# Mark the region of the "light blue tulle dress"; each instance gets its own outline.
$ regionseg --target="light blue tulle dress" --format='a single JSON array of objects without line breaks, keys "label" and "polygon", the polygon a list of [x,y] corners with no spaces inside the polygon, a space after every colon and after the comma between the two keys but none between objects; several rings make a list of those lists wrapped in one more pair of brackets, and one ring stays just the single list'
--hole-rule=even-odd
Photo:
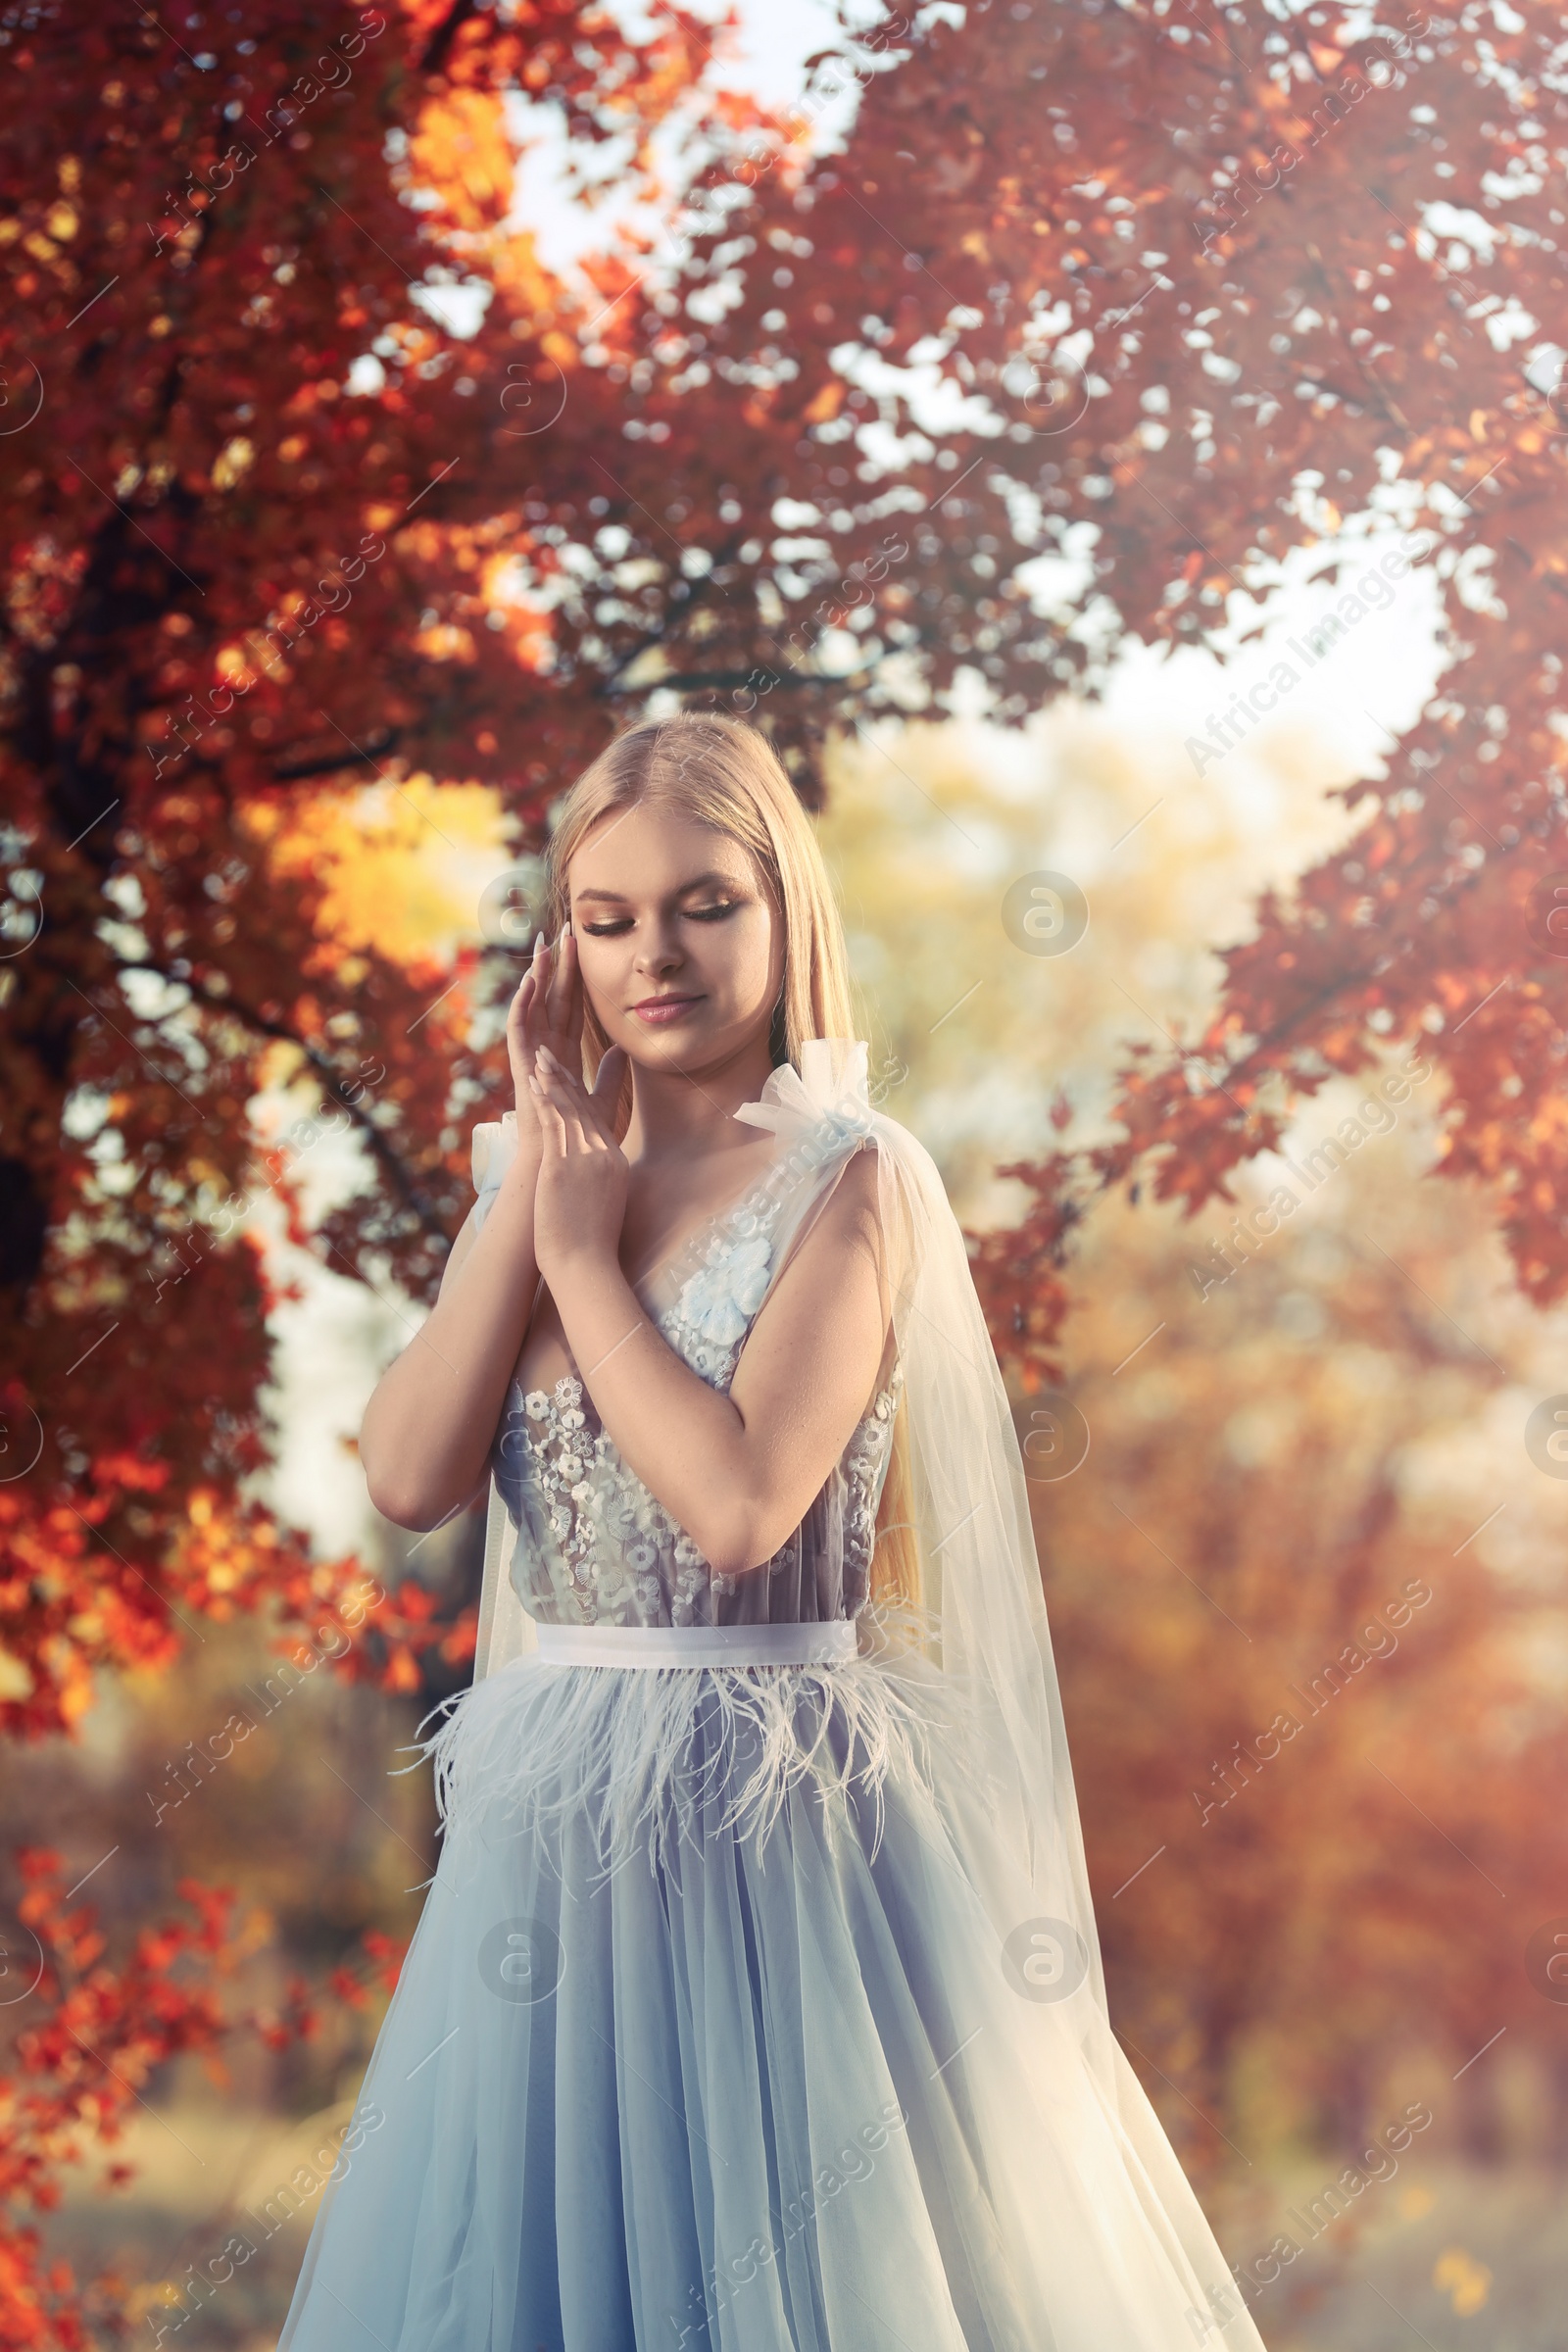
[{"label": "light blue tulle dress", "polygon": [[[808,1052],[804,1076],[778,1072],[751,1115],[778,1137],[768,1173],[647,1287],[644,1303],[666,1342],[713,1387],[726,1388],[752,1325],[852,1152],[875,1149],[898,1306],[877,1393],[805,1523],[764,1569],[720,1577],[619,1458],[579,1380],[510,1398],[492,1459],[502,1544],[489,1564],[482,1680],[444,1710],[430,1739],[444,1829],[440,1862],[308,2249],[279,2352],[1260,2352],[1259,2338],[1158,2123],[1110,2031],[1016,1445],[951,1213],[920,1147],[865,1102],[863,1054]],[[921,1585],[901,1601],[872,1599],[878,1507],[896,1424],[906,1450]]]}]

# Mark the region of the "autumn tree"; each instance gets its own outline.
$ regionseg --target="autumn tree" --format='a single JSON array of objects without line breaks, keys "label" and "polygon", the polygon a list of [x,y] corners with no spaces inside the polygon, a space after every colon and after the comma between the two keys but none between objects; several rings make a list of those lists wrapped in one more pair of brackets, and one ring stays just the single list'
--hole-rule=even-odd
[{"label": "autumn tree", "polygon": [[[1523,1458],[1517,1398],[1554,1387],[1565,1317],[1542,1317],[1519,1293],[1471,1190],[1423,1179],[1444,1121],[1434,1057],[1396,1049],[1358,1081],[1341,1077],[1300,1111],[1278,1158],[1240,1172],[1236,1208],[1105,1200],[1064,1239],[1066,1321],[1054,1338],[1005,1330],[1009,1352],[1064,1360],[1068,1395],[1020,1395],[1018,1416],[1116,2028],[1172,2135],[1243,2246],[1268,2244],[1288,2166],[1302,2155],[1330,2179],[1413,2095],[1435,2110],[1420,2162],[1557,2155],[1568,2142],[1568,2050],[1545,1968],[1568,1859],[1559,1804],[1566,1734],[1556,1654],[1565,1491]],[[1221,773],[1187,776],[1180,722],[1152,723],[1122,701],[1112,711],[1060,705],[1018,745],[989,725],[920,726],[834,758],[822,834],[872,1007],[872,1085],[893,1116],[915,1117],[983,1236],[987,1279],[1016,1245],[1005,1187],[989,1180],[1001,1139],[1050,1136],[1057,1086],[1072,1108],[1065,1132],[1105,1124],[1116,1047],[1138,1004],[1200,1022],[1216,987],[1207,942],[1242,924],[1262,873],[1307,863],[1348,822],[1330,796],[1323,709],[1258,747],[1251,785],[1280,814],[1265,835]],[[1008,876],[1064,863],[1074,843],[1095,919],[1069,956],[1024,956],[995,917]],[[1269,2340],[1284,2315],[1274,2294],[1258,2318]]]},{"label": "autumn tree", "polygon": [[[1123,1142],[1087,1169],[1050,1171],[1042,1231],[1054,1240],[1065,1190],[1155,1161],[1160,1189],[1196,1202],[1278,1131],[1285,1101],[1385,1036],[1434,1024],[1456,1109],[1447,1164],[1495,1182],[1526,1284],[1555,1295],[1555,940],[1528,917],[1554,857],[1553,501],[1563,438],[1536,369],[1559,278],[1549,170],[1555,27],[1536,16],[1508,34],[1472,13],[1348,37],[1335,14],[1073,6],[874,28],[847,66],[863,86],[847,149],[694,99],[703,36],[674,17],[635,50],[605,20],[546,9],[514,27],[461,9],[345,13],[336,31],[282,6],[250,37],[214,21],[192,52],[148,18],[12,34],[11,238],[7,774],[16,877],[5,1149],[14,1452],[40,1456],[9,1495],[11,1703],[42,1724],[83,1700],[85,1665],[170,1641],[165,1593],[203,1607],[299,1584],[303,1561],[235,1496],[267,1447],[256,1405],[265,1301],[255,1253],[231,1233],[255,1185],[241,1109],[270,1047],[368,1152],[368,1189],[314,1237],[329,1263],[421,1294],[463,1203],[461,1128],[485,1082],[468,1041],[479,973],[429,1012],[428,976],[333,951],[285,854],[291,808],[368,773],[493,778],[525,835],[573,764],[655,690],[755,710],[810,782],[823,734],[980,673],[1004,719],[1097,677],[1120,638],[1195,644],[1266,589],[1291,545],[1324,543],[1345,515],[1384,510],[1434,534],[1456,658],[1441,696],[1376,785],[1365,836],[1259,915],[1210,1036],[1131,1067]],[[688,109],[710,154],[658,246],[602,264],[590,307],[553,282],[506,217],[513,183],[507,91],[561,109],[579,143],[619,138],[630,177],[652,182],[651,126]],[[193,1252],[224,1377],[171,1348],[168,1281]],[[196,1495],[218,1515],[227,1592],[181,1551]],[[1015,1241],[997,1308],[1042,1314],[1029,1225]],[[1458,187],[1478,196],[1465,251],[1428,219]],[[1054,605],[1023,576],[1043,551],[1069,567]],[[449,323],[458,280],[484,317],[468,336]]]},{"label": "autumn tree", "polygon": [[[1427,1039],[1450,1105],[1443,1168],[1490,1187],[1525,1290],[1544,1302],[1563,1292],[1560,654],[1562,28],[1546,10],[1350,20],[1337,8],[1068,0],[878,20],[819,62],[796,119],[767,121],[724,89],[711,28],[665,10],[635,39],[608,14],[546,1],[511,15],[433,1],[329,12],[272,0],[243,17],[16,11],[5,28],[3,380],[5,926],[0,1077],[1,1696],[14,1729],[43,1732],[79,1716],[98,1669],[173,1656],[190,1616],[269,1606],[309,1630],[354,1584],[247,1496],[272,1443],[263,1410],[269,1293],[251,1216],[270,1190],[320,1260],[399,1299],[427,1298],[466,1202],[466,1131],[497,1074],[493,1009],[512,964],[505,937],[438,970],[334,936],[309,856],[312,814],[374,776],[416,797],[458,781],[492,785],[525,848],[572,769],[654,696],[738,709],[768,728],[813,802],[829,736],[981,684],[1004,722],[1100,682],[1121,645],[1200,646],[1257,616],[1292,549],[1316,548],[1353,627],[1352,520],[1416,531],[1443,595],[1449,667],[1421,720],[1352,795],[1359,830],[1230,948],[1215,1019],[1173,1051],[1131,1050],[1114,1140],[1036,1166],[1037,1210],[977,1259],[999,1345],[1025,1386],[1059,1363],[1063,1256],[1097,1193],[1140,1180],[1196,1208],[1280,1135],[1291,1103],[1394,1041]],[[583,186],[611,172],[629,225],[567,284],[511,217],[518,153],[553,123]],[[421,1649],[466,1642],[405,1587],[345,1665],[416,1686]],[[306,1215],[298,1163],[325,1123],[359,1138],[364,1188],[325,1218]],[[301,1122],[270,1166],[259,1160],[246,1109],[261,1083],[292,1088]],[[1234,697],[1193,750],[1222,758],[1263,708],[1243,648]]]},{"label": "autumn tree", "polygon": [[[292,1169],[324,1123],[357,1134],[376,1174],[353,1212],[314,1236],[327,1262],[420,1293],[438,1270],[462,1199],[451,1115],[481,1091],[466,1039],[470,991],[431,1010],[443,982],[323,936],[316,879],[292,852],[310,796],[377,774],[506,772],[522,810],[537,809],[545,760],[514,724],[546,654],[537,615],[488,589],[523,553],[539,450],[510,423],[514,354],[562,336],[527,238],[500,237],[515,156],[503,128],[503,90],[517,85],[561,106],[581,139],[642,138],[688,88],[695,49],[677,24],[635,52],[603,21],[547,11],[515,36],[431,9],[339,14],[285,6],[190,33],[220,47],[192,50],[150,16],[71,25],[53,17],[8,34],[10,310],[8,480],[5,779],[11,890],[1,1204],[9,1483],[0,1490],[7,1710],[40,1730],[79,1714],[94,1665],[172,1654],[180,1608],[224,1612],[274,1596],[307,1624],[341,1587],[239,1490],[266,1456],[267,1285],[248,1220],[265,1192],[292,1200]],[[460,344],[413,297],[472,275],[489,257],[490,315],[480,336]],[[263,1077],[298,1085],[301,1121],[270,1164],[259,1164],[244,1108]],[[407,1684],[426,1628],[415,1588],[377,1621],[379,1662]],[[578,392],[580,504],[617,394],[602,370]]]}]

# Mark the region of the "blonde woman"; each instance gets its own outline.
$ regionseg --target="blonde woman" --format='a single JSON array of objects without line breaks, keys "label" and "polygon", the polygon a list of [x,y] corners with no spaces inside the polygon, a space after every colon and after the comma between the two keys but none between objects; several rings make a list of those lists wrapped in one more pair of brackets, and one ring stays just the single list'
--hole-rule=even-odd
[{"label": "blonde woman", "polygon": [[285,2352],[1161,2352],[1260,2342],[1174,2154],[1110,2031],[1063,1726],[1015,1436],[955,1222],[928,1155],[868,1102],[838,917],[810,827],[764,739],[739,722],[692,714],[635,726],[568,793],[552,845],[553,909],[508,1019],[515,1111],[475,1135],[476,1202],[426,1326],[381,1380],[361,1442],[372,1498],[398,1524],[427,1530],[491,1487],[477,1678],[430,1737],[445,1834],[440,1864],[310,2245],[282,2341]]}]

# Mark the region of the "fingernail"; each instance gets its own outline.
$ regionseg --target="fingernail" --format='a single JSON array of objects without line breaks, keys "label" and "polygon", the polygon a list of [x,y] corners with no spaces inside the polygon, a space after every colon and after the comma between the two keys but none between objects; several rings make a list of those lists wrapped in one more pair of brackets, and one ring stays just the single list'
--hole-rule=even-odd
[{"label": "fingernail", "polygon": [[541,1044],[536,1051],[536,1059],[543,1061],[548,1068],[553,1069],[558,1066],[556,1059],[549,1048]]}]

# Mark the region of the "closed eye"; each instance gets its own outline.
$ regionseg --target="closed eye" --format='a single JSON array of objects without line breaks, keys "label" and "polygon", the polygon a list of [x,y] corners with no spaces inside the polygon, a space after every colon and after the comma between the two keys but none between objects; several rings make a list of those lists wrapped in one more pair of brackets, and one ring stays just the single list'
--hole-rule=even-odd
[{"label": "closed eye", "polygon": [[[595,922],[579,922],[578,929],[589,936],[600,937],[619,936],[632,927],[633,918],[629,916],[606,918]],[[722,920],[734,913],[742,903],[735,901],[716,903],[707,906],[684,909],[688,919],[710,923]]]}]

